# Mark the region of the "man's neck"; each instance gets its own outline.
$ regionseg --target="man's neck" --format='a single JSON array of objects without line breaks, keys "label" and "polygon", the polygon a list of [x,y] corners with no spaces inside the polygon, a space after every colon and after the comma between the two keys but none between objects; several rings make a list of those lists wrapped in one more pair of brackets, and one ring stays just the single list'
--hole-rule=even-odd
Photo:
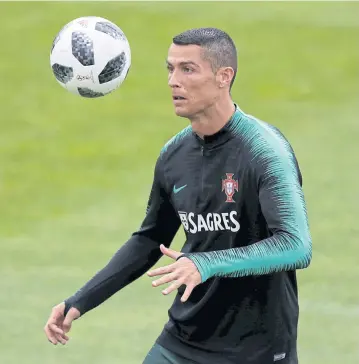
[{"label": "man's neck", "polygon": [[228,122],[235,111],[235,106],[232,100],[230,98],[222,102],[220,102],[213,105],[200,114],[190,119],[192,129],[198,136],[202,138],[205,136],[214,134],[223,128]]}]

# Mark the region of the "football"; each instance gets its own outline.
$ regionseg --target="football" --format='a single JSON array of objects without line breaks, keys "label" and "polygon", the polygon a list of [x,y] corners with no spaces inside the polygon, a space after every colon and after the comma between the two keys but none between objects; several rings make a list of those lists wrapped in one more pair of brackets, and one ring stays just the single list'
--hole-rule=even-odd
[{"label": "football", "polygon": [[64,26],[56,36],[51,47],[50,60],[52,71],[58,83],[70,92],[77,95],[88,98],[94,98],[106,95],[117,89],[123,83],[126,78],[131,65],[131,49],[127,38],[123,31],[114,23],[104,18],[92,16],[88,16],[75,19]]}]

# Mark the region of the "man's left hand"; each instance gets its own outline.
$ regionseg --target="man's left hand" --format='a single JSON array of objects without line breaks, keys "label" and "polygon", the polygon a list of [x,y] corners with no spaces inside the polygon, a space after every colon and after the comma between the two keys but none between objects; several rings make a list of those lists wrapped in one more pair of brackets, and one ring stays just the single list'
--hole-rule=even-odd
[{"label": "man's left hand", "polygon": [[184,257],[176,261],[177,258],[184,254],[168,248],[161,244],[160,249],[163,254],[175,260],[172,264],[149,271],[147,274],[151,277],[162,275],[162,277],[152,282],[152,286],[155,287],[159,286],[163,284],[172,282],[169,287],[162,291],[165,296],[183,285],[187,285],[185,291],[181,298],[182,303],[183,302],[187,301],[194,288],[201,283],[201,276],[195,264],[188,258]]}]

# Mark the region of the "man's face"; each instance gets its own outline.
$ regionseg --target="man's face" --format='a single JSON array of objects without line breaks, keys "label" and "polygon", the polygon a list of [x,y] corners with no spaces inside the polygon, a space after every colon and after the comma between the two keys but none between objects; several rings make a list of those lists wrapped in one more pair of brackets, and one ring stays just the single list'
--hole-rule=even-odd
[{"label": "man's face", "polygon": [[167,61],[168,71],[168,83],[171,89],[173,101],[175,107],[175,111],[178,116],[190,118],[201,112],[213,104],[218,99],[220,92],[219,84],[208,60],[203,59],[203,49],[195,45],[178,45],[172,44],[169,49]]}]

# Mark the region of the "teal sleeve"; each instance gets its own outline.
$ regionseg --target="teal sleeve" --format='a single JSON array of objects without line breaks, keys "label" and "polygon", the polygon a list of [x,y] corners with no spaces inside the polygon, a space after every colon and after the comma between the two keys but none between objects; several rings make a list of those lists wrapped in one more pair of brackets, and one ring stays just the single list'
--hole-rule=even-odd
[{"label": "teal sleeve", "polygon": [[275,272],[306,268],[310,263],[312,255],[312,242],[309,229],[306,207],[301,182],[301,176],[294,156],[286,152],[274,152],[272,148],[270,152],[257,153],[258,158],[252,159],[256,165],[254,173],[254,177],[258,187],[258,197],[262,212],[271,233],[270,237],[247,246],[218,251],[185,254],[185,256],[193,261],[199,270],[203,282],[214,276],[225,277],[237,277],[269,274]]}]

